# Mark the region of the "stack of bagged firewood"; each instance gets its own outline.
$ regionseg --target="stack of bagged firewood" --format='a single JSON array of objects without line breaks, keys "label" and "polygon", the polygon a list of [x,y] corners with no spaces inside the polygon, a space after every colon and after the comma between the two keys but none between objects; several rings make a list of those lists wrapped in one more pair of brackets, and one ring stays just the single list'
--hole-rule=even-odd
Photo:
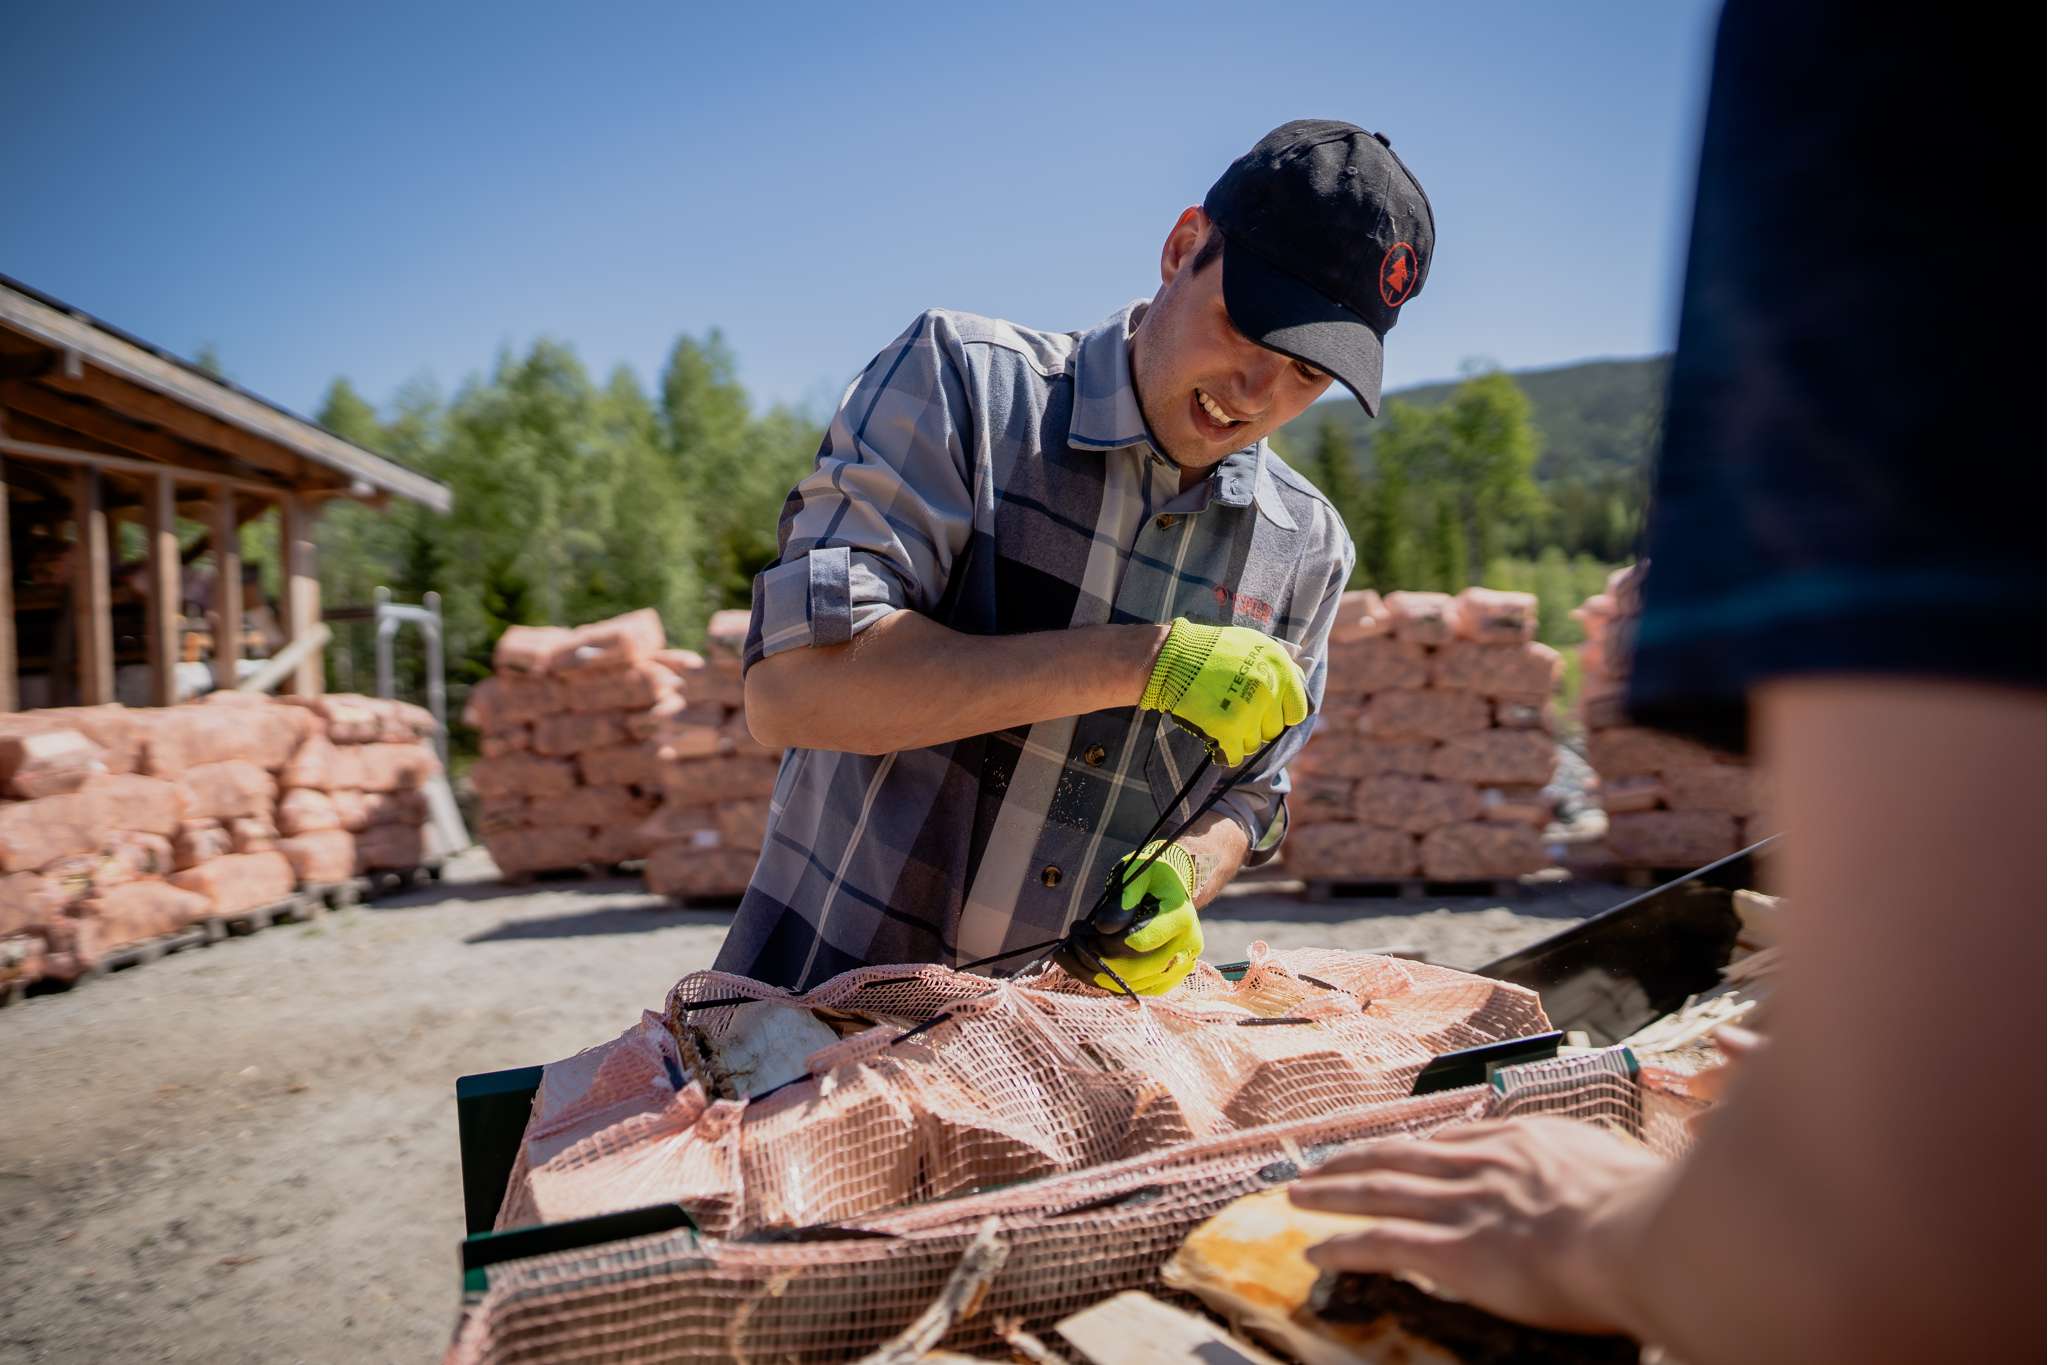
[{"label": "stack of bagged firewood", "polygon": [[1282,856],[1287,870],[1311,882],[1504,879],[1540,870],[1550,862],[1542,834],[1553,813],[1545,791],[1558,757],[1549,704],[1562,668],[1558,652],[1535,641],[1537,603],[1533,595],[1474,587],[1456,596],[1430,592],[1346,592],[1331,637],[1326,694],[1310,740],[1292,766],[1291,831]]},{"label": "stack of bagged firewood", "polygon": [[289,859],[301,884],[338,883],[358,873],[414,870],[451,851],[436,844],[427,787],[442,771],[432,740],[436,729],[432,715],[420,706],[353,695],[284,699],[315,715],[319,723],[279,774],[278,849]]},{"label": "stack of bagged firewood", "polygon": [[744,721],[740,657],[749,613],[729,610],[712,616],[706,653],[666,647],[658,614],[644,610],[584,627],[510,627],[496,645],[493,676],[473,691],[464,717],[482,732],[482,757],[469,774],[480,803],[481,835],[505,876],[644,860],[644,876],[652,891],[684,899],[735,895],[744,890],[763,842],[780,752],[755,744]]},{"label": "stack of bagged firewood", "polygon": [[472,690],[464,715],[481,733],[482,756],[468,775],[479,800],[480,834],[503,876],[517,880],[544,871],[611,866],[643,858],[648,851],[640,829],[660,803],[662,775],[656,738],[664,714],[683,705],[683,676],[697,655],[667,649],[663,624],[653,609],[645,609],[575,628],[518,625],[507,629],[494,647],[494,675]]},{"label": "stack of bagged firewood", "polygon": [[745,890],[762,847],[782,751],[756,744],[746,726],[741,685],[741,653],[750,620],[748,611],[717,612],[708,624],[706,654],[683,659],[684,693],[663,709],[654,731],[662,805],[640,829],[648,851],[645,874],[650,890],[681,899],[735,896]]},{"label": "stack of bagged firewood", "polygon": [[1761,812],[1761,781],[1740,759],[1681,737],[1628,724],[1623,709],[1630,627],[1640,611],[1641,564],[1617,570],[1603,590],[1574,611],[1588,637],[1581,649],[1581,713],[1587,736],[1587,757],[1598,778],[1596,797],[1608,816],[1608,831],[1600,857],[1625,868],[1690,869],[1733,853],[1768,832]]},{"label": "stack of bagged firewood", "polygon": [[45,976],[72,980],[118,949],[211,919],[238,916],[288,900],[303,883],[341,880],[400,855],[419,864],[429,818],[423,788],[439,771],[431,716],[420,708],[362,697],[279,698],[218,692],[194,703],[159,710],[108,706],[32,711],[0,718],[0,983]]}]

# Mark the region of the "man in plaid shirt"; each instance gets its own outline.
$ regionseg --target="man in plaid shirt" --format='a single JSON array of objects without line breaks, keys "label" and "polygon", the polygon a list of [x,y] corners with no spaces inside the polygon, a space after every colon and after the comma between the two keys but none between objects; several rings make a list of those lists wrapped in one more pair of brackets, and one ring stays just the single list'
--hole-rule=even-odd
[{"label": "man in plaid shirt", "polygon": [[[1329,501],[1271,452],[1264,438],[1341,381],[1376,415],[1384,335],[1426,278],[1435,233],[1426,197],[1383,138],[1343,122],[1295,121],[1268,134],[1177,219],[1161,250],[1161,288],[1087,332],[1049,333],[942,309],[926,313],[869,365],[842,401],[814,468],[784,505],[778,561],[756,578],[744,684],[749,727],[762,744],[786,747],[763,852],[716,966],[796,990],[862,964],[979,961],[1053,939],[1088,910],[1209,752],[1233,769],[1279,737],[1212,810],[1160,854],[1123,895],[1156,895],[1161,910],[1103,954],[1116,976],[1142,992],[1167,991],[1192,969],[1203,947],[1198,911],[1245,865],[1271,858],[1286,830],[1287,768],[1324,687],[1326,642],[1354,555]],[[1172,813],[1178,823],[1221,777],[1214,770]]]}]

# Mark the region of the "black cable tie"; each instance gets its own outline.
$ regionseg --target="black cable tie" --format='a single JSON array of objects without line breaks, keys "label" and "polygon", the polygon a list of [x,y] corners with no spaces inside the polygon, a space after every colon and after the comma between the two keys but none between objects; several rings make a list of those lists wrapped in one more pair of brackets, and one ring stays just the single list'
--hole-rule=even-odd
[{"label": "black cable tie", "polygon": [[[1162,856],[1166,845],[1177,842],[1277,745],[1286,732],[1268,741],[1235,770],[1227,770],[1228,774],[1171,834],[1159,842],[1160,847],[1123,877],[1112,877],[1110,884],[1082,920],[1089,920],[1132,884]],[[1141,849],[1154,841],[1174,810],[1184,803],[1215,760],[1205,753],[1204,758],[1139,845]]]},{"label": "black cable tie", "polygon": [[1141,850],[1158,841],[1160,846],[1140,863],[1113,874],[1093,905],[1081,918],[1082,922],[1090,921],[1126,889],[1133,884],[1163,855],[1166,845],[1172,843],[1200,813],[1191,817],[1173,836],[1163,840],[1156,839],[1177,809],[1184,803],[1212,765],[1213,760],[1207,753],[1136,846]]},{"label": "black cable tie", "polygon": [[[1046,941],[976,959],[952,969],[965,972],[1023,954],[1070,948],[1091,961],[1131,1000],[1142,1004],[1142,998],[1083,937],[1093,916],[1158,861],[1166,845],[1177,841],[1280,741],[1277,735],[1230,773],[1153,853],[1123,878],[1113,877],[1093,907],[1066,933]],[[1138,846],[1142,848],[1154,841],[1175,810],[1185,803],[1215,760],[1207,753]],[[951,1016],[945,1010],[896,1036],[883,1046],[888,1049],[929,1030]],[[735,1002],[706,1002],[684,1008],[702,1008],[719,1003],[749,1003],[743,999]],[[1308,1022],[1292,1019],[1266,1022]],[[915,978],[892,978],[891,981],[907,981]]]},{"label": "black cable tie", "polygon": [[1142,1003],[1137,992],[1110,966],[1104,956],[1092,947],[1077,941],[1075,945],[1077,950],[1093,960],[1096,967],[1106,974],[1116,985],[1118,989],[1135,1003]]},{"label": "black cable tie", "polygon": [[1066,935],[1062,935],[1039,943],[1006,951],[959,965],[951,970],[963,972],[971,971],[975,968],[1005,959],[1064,945]]},{"label": "black cable tie", "polygon": [[925,1021],[899,1034],[885,1045],[885,1048],[891,1048],[933,1028],[950,1016],[942,1010]]}]

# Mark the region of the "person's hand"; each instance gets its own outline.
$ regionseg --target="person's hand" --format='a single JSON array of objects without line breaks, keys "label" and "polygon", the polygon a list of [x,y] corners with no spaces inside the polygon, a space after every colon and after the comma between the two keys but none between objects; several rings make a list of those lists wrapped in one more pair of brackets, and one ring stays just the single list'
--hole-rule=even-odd
[{"label": "person's hand", "polygon": [[[1129,928],[1114,935],[1095,934],[1093,945],[1108,968],[1139,994],[1162,994],[1180,983],[1193,969],[1203,949],[1204,937],[1193,898],[1198,878],[1193,856],[1178,844],[1166,844],[1156,861],[1123,887],[1119,902]],[[1111,876],[1120,881],[1129,875],[1129,866],[1150,856],[1160,845],[1156,842],[1119,861]],[[1151,918],[1140,923],[1128,919],[1150,895],[1160,906]],[[1097,969],[1087,978],[1103,990],[1117,989],[1113,978]]]},{"label": "person's hand", "polygon": [[1696,1134],[1720,1112],[1720,1106],[1737,1074],[1752,1065],[1751,1059],[1763,1049],[1765,1041],[1761,1035],[1741,1025],[1725,1024],[1715,1029],[1712,1037],[1723,1059],[1718,1064],[1693,1072],[1675,1071],[1650,1062],[1643,1063],[1642,1074],[1646,1085],[1698,1104],[1700,1108],[1684,1120],[1688,1130]]},{"label": "person's hand", "polygon": [[1723,1057],[1721,1064],[1694,1075],[1690,1093],[1698,1098],[1717,1103],[1725,1096],[1729,1083],[1765,1046],[1764,1037],[1749,1029],[1737,1024],[1724,1024],[1717,1028],[1712,1036]]},{"label": "person's hand", "polygon": [[1309,709],[1303,671],[1280,642],[1247,627],[1200,625],[1182,617],[1174,621],[1158,655],[1140,701],[1141,708],[1169,713],[1180,723],[1203,736],[1223,763],[1234,767],[1265,743],[1306,718]]},{"label": "person's hand", "polygon": [[1627,1303],[1619,1282],[1627,1253],[1616,1251],[1629,1232],[1642,1197],[1665,1165],[1640,1145],[1589,1123],[1551,1117],[1475,1123],[1425,1139],[1382,1139],[1343,1151],[1290,1189],[1291,1200],[1302,1208],[1375,1217],[1374,1226],[1311,1247],[1308,1259],[1323,1269],[1369,1273],[1413,1272],[1447,1295],[1507,1318],[1541,1327],[1591,1333],[1631,1333]]}]

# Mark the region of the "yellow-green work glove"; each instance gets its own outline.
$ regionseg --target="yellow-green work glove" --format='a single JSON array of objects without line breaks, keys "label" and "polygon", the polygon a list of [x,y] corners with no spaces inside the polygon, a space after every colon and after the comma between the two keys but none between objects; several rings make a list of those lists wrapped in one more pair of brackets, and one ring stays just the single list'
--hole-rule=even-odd
[{"label": "yellow-green work glove", "polygon": [[[1118,940],[1097,935],[1094,945],[1106,965],[1135,992],[1150,995],[1161,994],[1175,987],[1192,971],[1205,945],[1193,897],[1198,876],[1192,855],[1178,844],[1166,844],[1160,857],[1123,889],[1121,901],[1124,911],[1135,911],[1149,893],[1161,906],[1152,918],[1130,929]],[[1148,857],[1162,845],[1157,841],[1120,861],[1112,875],[1120,882],[1128,873],[1129,866]],[[1107,990],[1116,990],[1115,981],[1099,970],[1090,977],[1094,985]]]},{"label": "yellow-green work glove", "polygon": [[1165,712],[1209,741],[1213,752],[1225,765],[1234,767],[1283,730],[1304,720],[1309,712],[1303,672],[1280,642],[1247,627],[1201,625],[1182,617],[1175,620],[1155,662],[1139,705],[1144,709]]}]

